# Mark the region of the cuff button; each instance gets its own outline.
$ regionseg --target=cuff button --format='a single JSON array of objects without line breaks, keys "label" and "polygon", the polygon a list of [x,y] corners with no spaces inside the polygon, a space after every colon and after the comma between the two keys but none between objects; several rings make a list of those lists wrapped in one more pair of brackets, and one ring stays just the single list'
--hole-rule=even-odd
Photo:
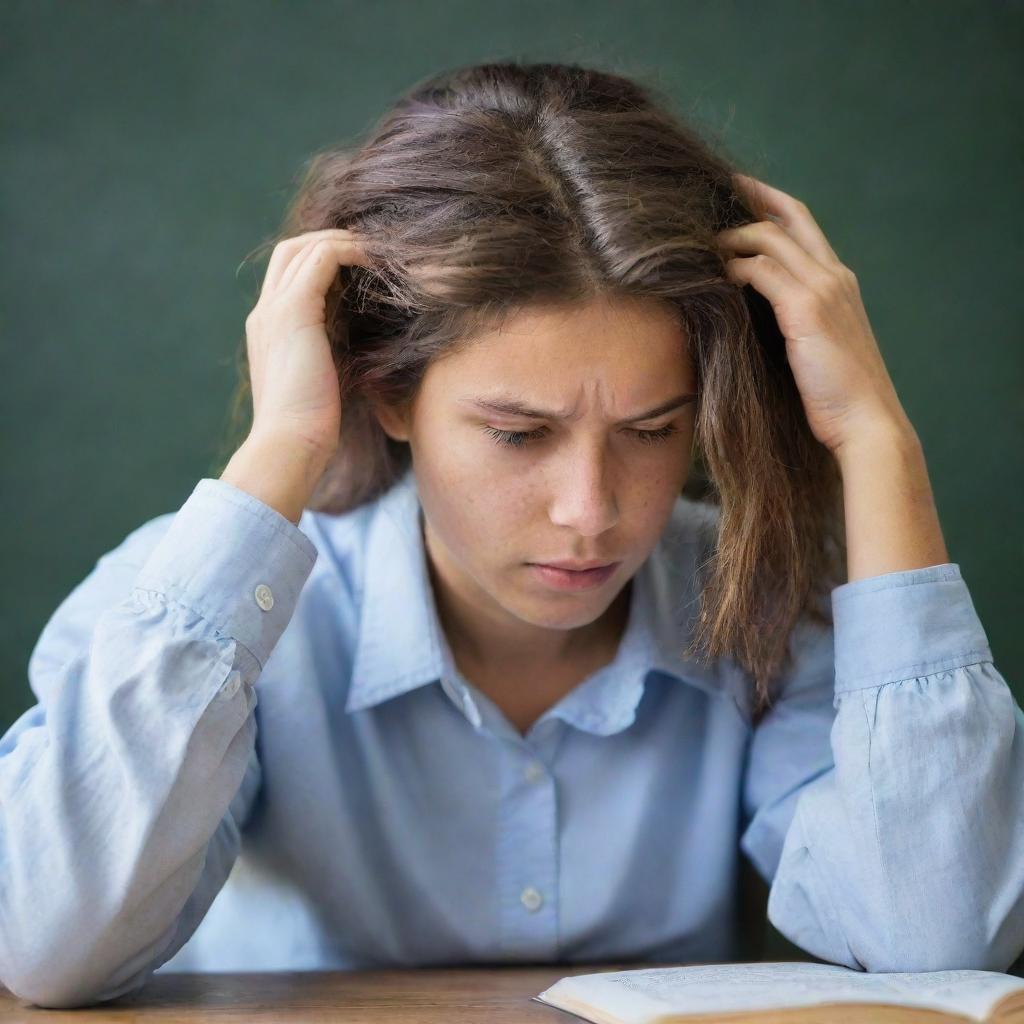
[{"label": "cuff button", "polygon": [[269,611],[274,606],[274,598],[270,587],[265,584],[260,584],[255,588],[254,595],[255,599],[260,608],[265,611]]}]

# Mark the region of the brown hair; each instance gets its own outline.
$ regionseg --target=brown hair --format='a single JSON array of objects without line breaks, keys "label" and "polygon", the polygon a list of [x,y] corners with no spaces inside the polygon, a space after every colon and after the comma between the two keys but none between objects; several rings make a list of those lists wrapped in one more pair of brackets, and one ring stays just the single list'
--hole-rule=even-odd
[{"label": "brown hair", "polygon": [[[569,64],[499,62],[465,67],[430,76],[403,95],[356,146],[327,150],[312,157],[278,235],[260,247],[269,250],[280,239],[316,229],[345,227],[360,235],[373,266],[345,268],[327,297],[327,326],[338,372],[343,415],[338,449],[308,507],[336,515],[375,498],[394,483],[411,463],[407,444],[387,437],[371,411],[369,397],[398,404],[412,400],[428,365],[527,304],[576,302],[600,295],[660,298],[678,316],[695,370],[699,396],[692,466],[683,494],[716,507],[719,525],[699,566],[700,607],[687,656],[733,657],[754,681],[754,717],[766,711],[774,697],[770,684],[789,663],[791,631],[805,612],[813,622],[831,625],[829,590],[838,583],[845,560],[840,478],[834,458],[811,433],[771,310],[760,295],[727,279],[714,235],[726,227],[767,218],[735,190],[732,162],[683,121],[660,92],[619,75]],[[239,374],[224,462],[249,431],[250,393],[244,335],[239,352]]]}]

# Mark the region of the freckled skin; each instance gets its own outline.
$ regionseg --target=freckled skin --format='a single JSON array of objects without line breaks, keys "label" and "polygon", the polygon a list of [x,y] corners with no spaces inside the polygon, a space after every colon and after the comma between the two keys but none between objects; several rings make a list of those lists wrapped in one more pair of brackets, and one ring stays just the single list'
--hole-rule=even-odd
[{"label": "freckled skin", "polygon": [[[687,476],[693,440],[696,402],[649,421],[622,426],[614,424],[682,393],[694,393],[696,383],[681,330],[668,309],[654,299],[613,299],[559,307],[535,307],[522,311],[499,332],[484,333],[470,347],[430,365],[414,403],[407,410],[376,406],[376,416],[392,438],[409,441],[424,517],[423,527],[431,578],[444,628],[458,663],[476,666],[475,681],[496,664],[520,679],[561,674],[564,679],[611,660],[626,620],[630,579],[657,543]],[[592,558],[622,563],[607,583],[590,590],[569,593],[548,588],[524,562]],[[459,402],[460,397],[492,395],[499,388],[534,408],[573,411],[569,420],[535,420],[483,411]],[[543,433],[517,447],[503,447],[484,427],[507,431]],[[634,431],[659,429],[670,424],[678,430],[666,439],[645,443]]]}]

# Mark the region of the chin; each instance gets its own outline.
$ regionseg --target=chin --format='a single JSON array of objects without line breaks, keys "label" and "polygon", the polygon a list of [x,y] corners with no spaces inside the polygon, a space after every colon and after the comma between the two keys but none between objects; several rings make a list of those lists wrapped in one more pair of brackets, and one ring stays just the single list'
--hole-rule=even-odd
[{"label": "chin", "polygon": [[593,607],[585,609],[578,605],[574,608],[565,610],[562,615],[539,613],[531,616],[514,612],[520,619],[538,627],[550,629],[567,631],[590,625],[603,613],[605,607]]},{"label": "chin", "polygon": [[522,620],[541,627],[567,630],[589,625],[605,613],[620,591],[618,590],[607,594],[572,592],[531,593],[529,600],[521,602],[518,608],[505,605],[507,610]]}]

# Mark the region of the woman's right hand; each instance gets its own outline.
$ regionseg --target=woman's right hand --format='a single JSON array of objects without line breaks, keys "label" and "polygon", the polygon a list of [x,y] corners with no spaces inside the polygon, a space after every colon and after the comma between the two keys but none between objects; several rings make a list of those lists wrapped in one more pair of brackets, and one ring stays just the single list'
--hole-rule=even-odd
[{"label": "woman's right hand", "polygon": [[340,266],[370,265],[356,234],[346,229],[326,229],[308,232],[280,241],[272,252],[258,301],[246,319],[247,347],[253,405],[252,436],[273,438],[278,442],[292,439],[313,457],[321,459],[326,466],[338,443],[341,420],[341,405],[339,381],[326,330],[326,294],[336,281]]},{"label": "woman's right hand", "polygon": [[326,229],[302,234],[279,242],[271,255],[259,300],[246,319],[247,347],[253,403],[253,423],[250,433],[223,470],[220,478],[252,494],[296,524],[338,444],[341,421],[341,387],[326,331],[327,293],[341,266],[370,264],[355,234],[345,229]]}]

